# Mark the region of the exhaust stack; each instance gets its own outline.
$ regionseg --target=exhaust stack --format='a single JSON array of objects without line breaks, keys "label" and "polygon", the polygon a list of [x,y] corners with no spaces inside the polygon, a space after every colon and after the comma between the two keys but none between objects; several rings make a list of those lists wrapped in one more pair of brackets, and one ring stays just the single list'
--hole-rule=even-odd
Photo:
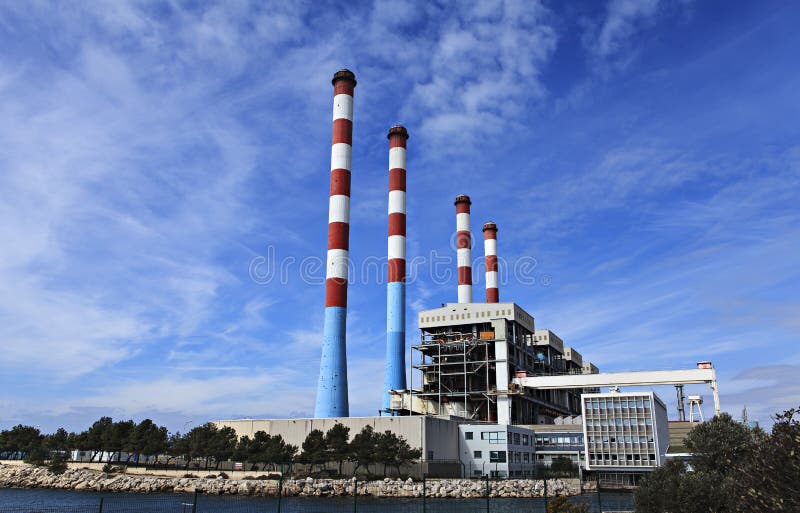
[{"label": "exhaust stack", "polygon": [[335,73],[332,82],[334,89],[330,184],[328,238],[326,273],[326,296],[323,341],[315,413],[315,418],[345,417],[349,416],[346,352],[346,316],[348,268],[351,166],[352,146],[353,94],[356,83],[355,75],[349,70],[343,69]]},{"label": "exhaust stack", "polygon": [[405,127],[398,125],[391,127],[387,136],[389,141],[388,253],[387,316],[387,343],[385,383],[382,410],[387,411],[391,405],[389,390],[401,390],[406,388],[405,360],[405,290],[406,268],[406,146],[409,135]]},{"label": "exhaust stack", "polygon": [[455,203],[457,222],[456,245],[457,253],[458,295],[458,303],[472,303],[472,287],[471,248],[472,244],[470,228],[470,207],[471,203],[470,198],[466,195],[460,195],[456,197]]},{"label": "exhaust stack", "polygon": [[486,299],[486,303],[499,303],[498,273],[497,248],[497,233],[498,229],[495,223],[490,221],[484,224],[483,228],[484,238],[485,263]]}]

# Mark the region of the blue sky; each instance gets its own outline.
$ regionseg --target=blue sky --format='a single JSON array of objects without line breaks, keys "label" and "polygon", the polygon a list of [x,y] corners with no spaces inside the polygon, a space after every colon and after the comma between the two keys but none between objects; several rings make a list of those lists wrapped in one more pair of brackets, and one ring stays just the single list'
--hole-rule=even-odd
[{"label": "blue sky", "polygon": [[[7,2],[0,6],[0,339],[0,428],[20,423],[81,429],[101,414],[155,420],[179,431],[213,418],[310,415],[313,410],[323,319],[324,287],[314,263],[325,257],[333,72],[345,66],[356,73],[350,258],[359,266],[386,253],[387,128],[398,121],[408,126],[408,257],[454,256],[449,243],[455,226],[453,198],[463,192],[473,197],[473,231],[488,219],[498,223],[499,254],[509,266],[536,261],[526,281],[510,278],[501,287],[501,299],[515,301],[605,371],[691,367],[698,359],[711,359],[719,371],[723,409],[767,421],[770,414],[800,404],[800,299],[800,123],[799,7],[791,2],[606,0],[585,2],[218,2]],[[373,415],[380,405],[385,339],[385,284],[373,276],[350,285],[348,341],[351,415]],[[455,278],[439,284],[424,264],[408,287],[408,343],[416,339],[415,312],[456,299]],[[266,259],[287,266],[286,279],[252,279]],[[475,297],[482,298],[483,276],[475,272]],[[659,393],[671,403],[675,392],[668,387]]]}]

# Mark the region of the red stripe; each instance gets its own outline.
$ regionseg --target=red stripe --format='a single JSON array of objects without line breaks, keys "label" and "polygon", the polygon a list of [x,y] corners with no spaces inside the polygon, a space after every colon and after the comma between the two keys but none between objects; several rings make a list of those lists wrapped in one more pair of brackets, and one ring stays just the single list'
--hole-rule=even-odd
[{"label": "red stripe", "polygon": [[484,239],[486,240],[497,239],[497,230],[485,230],[484,233]]},{"label": "red stripe", "polygon": [[456,212],[457,214],[464,213],[470,213],[470,204],[465,202],[461,202],[456,204]]},{"label": "red stripe", "polygon": [[345,143],[352,145],[352,130],[353,126],[352,121],[342,118],[333,120],[332,144]]},{"label": "red stripe", "polygon": [[499,301],[499,289],[497,288],[487,288],[486,291],[486,302],[489,303],[498,303]]},{"label": "red stripe", "polygon": [[328,249],[349,249],[349,224],[341,222],[331,222],[328,226]]},{"label": "red stripe", "polygon": [[405,259],[401,259],[390,259],[388,262],[388,282],[405,282],[406,264]]},{"label": "red stripe", "polygon": [[400,134],[393,134],[389,140],[389,148],[401,147],[406,148],[406,144],[407,138]]},{"label": "red stripe", "polygon": [[458,285],[472,285],[472,276],[471,267],[458,267],[457,271],[458,275]]},{"label": "red stripe", "polygon": [[347,307],[347,280],[340,278],[328,278],[326,281],[326,301],[325,306],[329,307],[333,306],[338,307]]},{"label": "red stripe", "polygon": [[388,236],[397,235],[406,235],[406,215],[401,213],[393,213],[389,215],[388,230]]},{"label": "red stripe", "polygon": [[341,94],[347,94],[353,96],[354,94],[354,87],[355,87],[354,83],[348,80],[338,80],[334,85],[334,95]]},{"label": "red stripe", "polygon": [[456,238],[456,248],[458,249],[471,248],[471,236],[469,231],[457,231]]},{"label": "red stripe", "polygon": [[350,196],[351,186],[351,171],[344,169],[335,169],[331,171],[330,182],[330,195],[345,195]]},{"label": "red stripe", "polygon": [[485,260],[486,272],[498,271],[498,267],[497,256],[495,255],[485,255]]},{"label": "red stripe", "polygon": [[401,168],[393,168],[389,170],[389,191],[398,190],[406,191],[406,170]]}]

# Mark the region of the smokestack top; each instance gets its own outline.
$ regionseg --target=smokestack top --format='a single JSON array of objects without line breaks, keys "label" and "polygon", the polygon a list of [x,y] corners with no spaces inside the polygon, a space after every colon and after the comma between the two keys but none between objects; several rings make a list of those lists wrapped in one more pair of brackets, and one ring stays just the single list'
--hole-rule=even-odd
[{"label": "smokestack top", "polygon": [[465,195],[461,194],[463,195],[458,195],[455,200],[455,205],[461,204],[462,203],[466,203],[467,205],[471,205],[471,201],[469,197],[470,196]]},{"label": "smokestack top", "polygon": [[357,80],[356,82],[355,74],[351,71],[347,69],[341,69],[335,73],[332,80],[332,84],[335,85],[338,81],[342,80],[346,80],[352,82],[354,88],[357,84]]},{"label": "smokestack top", "polygon": [[485,232],[490,230],[493,231],[497,232],[498,230],[497,226],[494,222],[490,221],[483,225],[483,231]]},{"label": "smokestack top", "polygon": [[389,130],[388,135],[387,133],[387,138],[390,138],[394,135],[398,135],[402,136],[406,139],[408,139],[409,135],[407,130],[404,126],[400,125],[393,125]]}]

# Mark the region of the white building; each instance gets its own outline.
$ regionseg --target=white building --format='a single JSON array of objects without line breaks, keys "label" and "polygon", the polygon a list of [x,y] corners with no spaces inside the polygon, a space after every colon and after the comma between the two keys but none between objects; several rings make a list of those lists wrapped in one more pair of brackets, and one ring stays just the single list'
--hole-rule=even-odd
[{"label": "white building", "polygon": [[609,392],[603,393],[582,395],[584,440],[587,470],[610,471],[649,471],[663,464],[669,444],[669,430],[666,406],[653,392]]},{"label": "white building", "polygon": [[459,424],[460,448],[460,457],[464,470],[464,477],[480,477],[486,475],[493,477],[533,477],[535,466],[535,457],[534,434],[533,430],[517,426],[492,424],[465,424]]}]

